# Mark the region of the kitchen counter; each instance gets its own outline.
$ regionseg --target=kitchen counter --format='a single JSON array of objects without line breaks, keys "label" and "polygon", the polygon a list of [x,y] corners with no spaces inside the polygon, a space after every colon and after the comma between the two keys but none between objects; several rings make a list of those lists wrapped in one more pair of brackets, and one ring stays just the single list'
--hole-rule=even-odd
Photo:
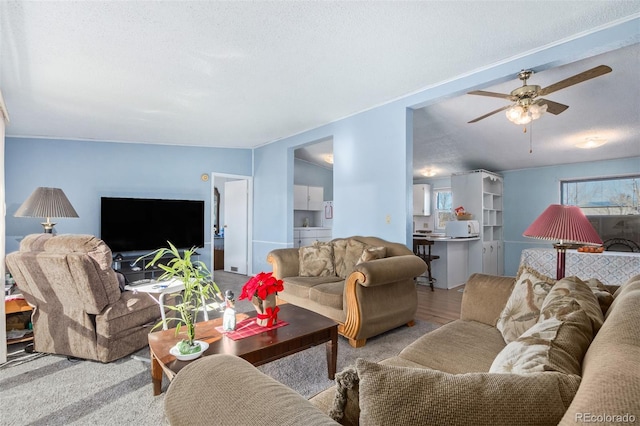
[{"label": "kitchen counter", "polygon": [[450,289],[457,287],[465,283],[468,277],[469,241],[478,241],[480,237],[460,238],[447,237],[441,234],[414,234],[413,238],[433,241],[432,254],[441,257],[431,262],[432,270],[432,276],[436,279],[434,286],[439,288]]},{"label": "kitchen counter", "polygon": [[470,237],[466,238],[460,237],[451,237],[435,235],[436,236],[430,235],[423,235],[417,234],[412,237],[418,239],[424,239],[436,242],[463,242],[474,241],[479,240],[479,237]]},{"label": "kitchen counter", "polygon": [[318,227],[310,226],[308,227],[294,227],[294,230],[330,230],[333,228],[327,227]]}]

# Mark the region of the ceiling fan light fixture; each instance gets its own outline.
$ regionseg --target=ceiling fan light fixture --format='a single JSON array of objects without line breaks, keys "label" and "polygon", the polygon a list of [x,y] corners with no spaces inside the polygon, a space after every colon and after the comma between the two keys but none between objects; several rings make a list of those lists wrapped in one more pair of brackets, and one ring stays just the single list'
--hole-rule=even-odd
[{"label": "ceiling fan light fixture", "polygon": [[325,162],[329,164],[333,164],[334,163],[334,159],[333,154],[325,154],[323,158]]},{"label": "ceiling fan light fixture", "polygon": [[529,107],[529,112],[533,121],[540,118],[547,110],[548,106],[545,104],[539,105],[541,104],[534,104]]},{"label": "ceiling fan light fixture", "polygon": [[602,138],[598,137],[589,137],[582,141],[576,144],[576,147],[584,149],[591,149],[599,147],[607,143],[607,139]]},{"label": "ceiling fan light fixture", "polygon": [[538,119],[546,112],[547,108],[546,104],[538,105],[540,104],[523,105],[516,104],[506,110],[505,114],[509,121],[515,124],[520,125],[525,125],[529,123],[534,120]]},{"label": "ceiling fan light fixture", "polygon": [[423,176],[428,177],[432,177],[436,175],[436,171],[432,169],[425,169],[422,173]]},{"label": "ceiling fan light fixture", "polygon": [[527,124],[532,120],[531,116],[527,112],[527,108],[516,104],[508,109],[507,109],[505,114],[509,121],[513,122],[512,123],[520,125]]}]

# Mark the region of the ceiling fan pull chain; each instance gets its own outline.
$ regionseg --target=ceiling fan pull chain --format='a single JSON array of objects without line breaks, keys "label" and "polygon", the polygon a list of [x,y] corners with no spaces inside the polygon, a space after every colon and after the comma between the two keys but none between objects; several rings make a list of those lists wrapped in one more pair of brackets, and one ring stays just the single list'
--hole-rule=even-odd
[{"label": "ceiling fan pull chain", "polygon": [[529,133],[530,141],[530,148],[529,152],[531,155],[532,151],[532,134],[533,120],[530,124],[530,129]]}]

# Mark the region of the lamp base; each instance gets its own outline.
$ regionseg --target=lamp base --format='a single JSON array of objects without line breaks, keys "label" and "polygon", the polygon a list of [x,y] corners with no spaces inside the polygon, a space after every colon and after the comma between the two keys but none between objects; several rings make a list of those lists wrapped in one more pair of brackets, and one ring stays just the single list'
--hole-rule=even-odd
[{"label": "lamp base", "polygon": [[557,251],[557,260],[556,279],[559,280],[565,277],[565,272],[566,250],[571,247],[571,245],[559,243],[555,244],[554,243],[554,247]]},{"label": "lamp base", "polygon": [[41,223],[44,229],[43,233],[52,233],[53,229],[56,224],[57,223],[53,223],[48,220],[45,222]]}]

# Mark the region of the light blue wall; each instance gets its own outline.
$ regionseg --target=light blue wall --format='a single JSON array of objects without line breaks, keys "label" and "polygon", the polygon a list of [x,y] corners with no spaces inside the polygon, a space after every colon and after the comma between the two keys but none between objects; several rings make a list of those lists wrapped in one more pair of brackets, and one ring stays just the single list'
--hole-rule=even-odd
[{"label": "light blue wall", "polygon": [[640,157],[634,157],[625,159],[565,165],[503,172],[504,180],[504,229],[505,275],[515,275],[519,264],[521,251],[526,248],[539,247],[551,247],[551,242],[544,241],[523,237],[521,233],[551,204],[560,204],[560,180],[602,177],[609,177],[640,173]]},{"label": "light blue wall", "polygon": [[272,269],[266,262],[266,256],[271,249],[292,246],[293,217],[293,152],[295,147],[332,136],[334,155],[333,180],[333,199],[334,203],[333,236],[338,237],[353,235],[376,235],[391,241],[407,242],[407,233],[411,179],[407,162],[411,155],[411,144],[407,144],[407,119],[406,108],[398,103],[377,108],[357,115],[265,146],[255,150],[254,225],[254,272]]},{"label": "light blue wall", "polygon": [[298,185],[317,186],[323,187],[323,195],[324,201],[329,201],[333,200],[333,171],[302,160],[294,159],[294,184]]},{"label": "light blue wall", "polygon": [[6,252],[17,251],[20,238],[28,234],[43,232],[39,219],[12,217],[17,209],[37,186],[61,187],[80,216],[76,219],[57,219],[56,230],[61,233],[84,233],[100,236],[100,196],[188,199],[205,200],[206,247],[201,251],[203,261],[210,267],[211,237],[211,181],[203,182],[200,177],[204,173],[210,173],[214,170],[221,173],[252,175],[252,157],[251,150],[115,143],[105,142],[6,138],[6,195],[7,213],[6,220]]}]

